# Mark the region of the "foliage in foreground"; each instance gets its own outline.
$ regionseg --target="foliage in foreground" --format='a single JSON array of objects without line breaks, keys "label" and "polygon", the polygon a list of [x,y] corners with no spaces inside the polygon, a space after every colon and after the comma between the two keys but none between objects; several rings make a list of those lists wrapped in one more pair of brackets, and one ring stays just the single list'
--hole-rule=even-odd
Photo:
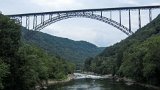
[{"label": "foliage in foreground", "polygon": [[59,80],[64,79],[68,76],[66,75],[73,73],[74,69],[74,64],[67,62],[58,57],[48,55],[48,54],[39,48],[33,45],[29,45],[24,43],[21,43],[21,39],[20,41],[21,35],[20,26],[14,23],[14,21],[2,15],[0,15],[0,90],[36,90],[33,88],[37,85],[41,85],[42,83],[42,81],[46,81],[49,79],[54,79]]},{"label": "foliage in foreground", "polygon": [[137,32],[126,39],[112,46],[108,47],[99,55],[94,58],[87,59],[85,63],[85,70],[88,71],[92,71],[96,73],[103,74],[107,74],[118,75],[122,77],[126,77],[131,78],[137,81],[155,85],[160,86],[160,41],[160,14],[157,18],[147,25],[139,30]]}]

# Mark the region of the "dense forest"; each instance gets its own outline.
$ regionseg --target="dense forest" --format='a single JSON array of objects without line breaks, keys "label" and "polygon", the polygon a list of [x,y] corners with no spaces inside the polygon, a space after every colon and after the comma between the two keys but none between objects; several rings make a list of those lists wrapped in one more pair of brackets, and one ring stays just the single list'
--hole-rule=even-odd
[{"label": "dense forest", "polygon": [[98,47],[88,42],[84,41],[75,41],[65,38],[58,37],[47,34],[42,32],[36,31],[26,30],[24,27],[22,31],[22,36],[23,40],[27,42],[27,43],[31,43],[36,45],[38,46],[50,54],[52,54],[60,56],[65,59],[74,63],[76,63],[76,65],[82,67],[82,65],[87,57],[93,57],[97,55],[103,51],[105,49],[102,47]]},{"label": "dense forest", "polygon": [[35,86],[40,85],[41,85],[43,81],[47,81],[48,79],[57,80],[62,80],[67,78],[67,75],[73,73],[75,68],[74,64],[68,62],[59,57],[60,56],[52,55],[52,56],[46,53],[45,51],[34,45],[25,43],[22,39],[21,41],[21,26],[15,23],[14,20],[10,20],[9,18],[4,16],[5,15],[0,14],[0,90],[35,90]]},{"label": "dense forest", "polygon": [[85,70],[87,71],[91,71],[100,74],[108,74],[117,75],[120,77],[125,77],[133,79],[139,82],[155,85],[160,86],[160,14],[157,18],[147,25],[142,28],[138,30],[132,35],[118,43],[112,46],[108,47],[100,54],[94,58],[90,58],[86,59],[85,64]]}]

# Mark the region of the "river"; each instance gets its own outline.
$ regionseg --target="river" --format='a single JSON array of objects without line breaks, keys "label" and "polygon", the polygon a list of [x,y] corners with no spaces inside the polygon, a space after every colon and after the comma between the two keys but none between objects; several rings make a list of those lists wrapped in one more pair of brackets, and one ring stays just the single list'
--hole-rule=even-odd
[{"label": "river", "polygon": [[75,77],[76,75],[75,79],[71,80],[70,82],[53,85],[50,85],[47,90],[155,90],[152,88],[148,88],[137,85],[126,85],[125,83],[121,82],[117,82],[114,80],[109,79],[101,77],[102,76],[89,75],[85,74],[75,73]]}]

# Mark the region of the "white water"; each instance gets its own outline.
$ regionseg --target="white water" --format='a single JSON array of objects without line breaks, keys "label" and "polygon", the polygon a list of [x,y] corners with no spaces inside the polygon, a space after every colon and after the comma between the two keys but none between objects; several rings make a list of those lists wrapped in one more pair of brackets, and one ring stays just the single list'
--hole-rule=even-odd
[{"label": "white water", "polygon": [[105,76],[92,75],[79,73],[74,73],[74,79],[85,79],[86,78],[95,79],[108,78]]}]

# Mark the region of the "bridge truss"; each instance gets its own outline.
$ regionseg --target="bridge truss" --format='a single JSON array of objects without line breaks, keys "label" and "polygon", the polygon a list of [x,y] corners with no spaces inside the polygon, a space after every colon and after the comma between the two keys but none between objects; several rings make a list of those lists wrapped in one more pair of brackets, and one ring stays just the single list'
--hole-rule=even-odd
[{"label": "bridge truss", "polygon": [[[120,30],[126,34],[129,35],[133,34],[131,20],[131,11],[137,11],[138,13],[138,18],[139,28],[141,28],[142,27],[141,22],[141,11],[144,10],[148,10],[149,21],[151,22],[152,20],[152,10],[155,9],[160,9],[160,5],[158,6],[147,6],[131,7],[127,7],[111,8],[93,9],[74,10],[64,11],[45,12],[37,13],[18,14],[10,15],[6,15],[12,19],[14,19],[22,25],[22,23],[25,23],[25,28],[33,30],[38,31],[52,24],[65,19],[81,17],[93,19],[98,20],[102,22],[106,23],[113,26],[114,27]],[[128,20],[129,26],[126,26],[122,24],[122,11],[128,12]],[[112,17],[112,12],[118,12],[117,17],[118,15],[119,19],[118,21],[113,20]],[[107,18],[104,14],[105,12],[109,12],[110,14],[109,18],[108,16]]]}]

